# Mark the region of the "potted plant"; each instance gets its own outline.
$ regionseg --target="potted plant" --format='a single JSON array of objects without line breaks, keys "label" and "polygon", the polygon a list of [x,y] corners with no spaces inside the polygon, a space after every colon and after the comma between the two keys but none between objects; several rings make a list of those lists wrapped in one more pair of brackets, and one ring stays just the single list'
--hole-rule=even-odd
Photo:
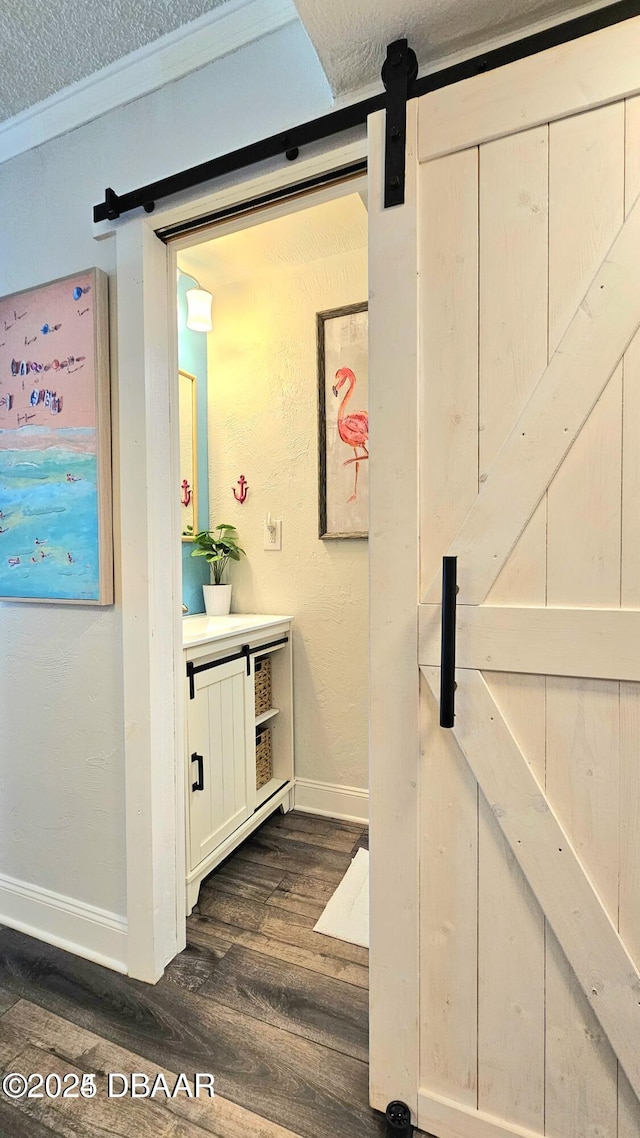
[{"label": "potted plant", "polygon": [[194,546],[191,556],[204,556],[209,564],[213,580],[211,584],[203,585],[204,602],[207,615],[214,616],[228,615],[230,610],[232,586],[222,581],[229,560],[238,561],[245,551],[237,545],[237,530],[232,525],[220,524],[212,530],[205,530],[195,533],[190,525],[184,532],[185,536],[192,538]]}]

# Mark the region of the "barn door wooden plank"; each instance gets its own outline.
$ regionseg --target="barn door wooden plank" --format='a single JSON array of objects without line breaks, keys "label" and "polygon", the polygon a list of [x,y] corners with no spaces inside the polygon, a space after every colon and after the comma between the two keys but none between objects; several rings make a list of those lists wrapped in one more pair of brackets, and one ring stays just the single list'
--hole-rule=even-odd
[{"label": "barn door wooden plank", "polygon": [[[623,392],[623,457],[621,602],[624,607],[640,609],[640,359],[640,333],[636,333],[624,357]],[[627,101],[625,123],[625,206],[628,213],[640,192],[640,96]]]},{"label": "barn door wooden plank", "polygon": [[[478,492],[478,153],[473,150],[419,168],[419,233],[421,370],[420,383],[420,555],[422,580],[431,575]],[[477,1100],[478,1042],[477,1011],[477,948],[478,786],[454,741],[438,728],[429,692],[423,683],[421,695],[421,750],[424,756],[420,777],[420,1000],[427,1012],[420,1020],[420,1084],[475,1107]],[[398,444],[404,454],[409,436],[404,430]],[[404,476],[405,458],[398,459],[399,478]],[[379,536],[388,549],[389,526]],[[447,383],[433,382],[432,375],[447,376]],[[391,385],[389,398],[394,404],[398,397]],[[397,735],[388,745],[397,749]],[[388,777],[397,778],[392,767]]]},{"label": "barn door wooden plank", "polygon": [[622,99],[640,90],[640,74],[637,63],[640,53],[640,19],[636,17],[585,37],[441,89],[423,97],[420,108],[419,129],[419,158],[422,162],[516,132]]},{"label": "barn door wooden plank", "polygon": [[[620,684],[620,864],[619,903],[619,932],[634,959],[640,960],[640,875],[638,869],[640,862],[640,773],[638,761],[638,741],[640,737],[640,684]],[[618,1086],[619,1094],[618,1138],[637,1138],[640,1133],[640,1104],[621,1070]]]},{"label": "barn door wooden plank", "polygon": [[543,1128],[533,1130],[482,1110],[473,1110],[445,1097],[421,1089],[419,1096],[419,1113],[421,1129],[440,1138],[542,1138]]},{"label": "barn door wooden plank", "polygon": [[[619,931],[635,960],[640,960],[640,794],[640,771],[638,761],[638,740],[640,736],[640,685],[622,683],[620,688],[620,826],[619,905]],[[640,417],[640,333],[637,333],[625,354],[623,370],[622,429],[622,537],[621,605],[640,609],[640,447],[639,443]],[[625,105],[625,213],[630,209],[640,189],[640,96],[627,101]],[[640,1104],[621,1070],[618,1082],[618,1138],[636,1138],[640,1133]]]},{"label": "barn door wooden plank", "polygon": [[[479,148],[479,418],[477,442],[480,485],[547,363],[548,129],[544,126],[495,141]],[[479,795],[478,870],[478,1110],[542,1134],[544,1127],[544,917],[483,797]],[[523,707],[523,685],[502,679],[499,701],[508,721],[522,732],[536,719],[544,724],[544,679],[528,676],[527,699]],[[544,603],[544,579],[536,562],[532,571],[510,577],[504,573],[500,588],[503,601],[509,595],[513,604]],[[544,569],[544,535],[532,528],[531,534]],[[518,1038],[518,1048],[504,1048],[504,1037]]]},{"label": "barn door wooden plank", "polygon": [[[369,404],[371,443],[384,458],[370,470],[370,641],[371,663],[370,693],[371,921],[370,997],[370,1102],[383,1113],[390,1100],[400,1098],[415,1110],[417,1101],[419,968],[418,893],[418,819],[416,781],[419,727],[419,692],[415,665],[416,599],[418,594],[417,471],[417,308],[416,99],[407,107],[407,174],[403,209],[383,209],[385,113],[379,112],[369,119],[369,256],[370,330]],[[388,542],[403,549],[401,567],[388,558]],[[391,1038],[387,1025],[393,1020],[397,1029]],[[389,435],[389,422],[397,425]]]},{"label": "barn door wooden plank", "polygon": [[[482,603],[539,502],[578,435],[640,323],[640,290],[637,284],[637,267],[640,262],[640,202],[636,202],[579,306],[541,378],[491,468],[490,473],[448,551],[464,560],[464,578],[460,597],[467,603]],[[439,577],[435,577],[425,599],[433,602],[439,597]],[[518,495],[512,491],[517,476]]]},{"label": "barn door wooden plank", "polygon": [[[547,603],[551,606],[587,606],[617,609],[620,603],[621,396],[619,364],[554,479],[547,493]],[[620,103],[550,125],[549,314],[550,354],[556,350],[577,307],[624,221],[624,105]],[[547,679],[547,796],[570,834],[573,845],[612,920],[617,924],[618,798],[619,774],[619,685],[578,676],[574,679]],[[583,1129],[585,1114],[594,1133],[616,1134],[617,1066],[615,1056],[554,935],[548,935],[546,1050],[548,1083],[546,1118],[549,1135],[558,1138]],[[606,651],[614,667],[617,636]],[[597,648],[592,642],[590,655],[597,664]],[[580,170],[580,192],[573,179]]]},{"label": "barn door wooden plank", "polygon": [[[512,851],[542,909],[588,1001],[598,1019],[636,1094],[640,1096],[640,1052],[636,1044],[640,1033],[640,974],[598,897],[569,840],[495,702],[480,671],[459,670],[456,698],[456,725],[452,730]],[[426,668],[422,670],[436,699],[439,695],[439,668]]]},{"label": "barn door wooden plank", "polygon": [[[456,662],[458,667],[533,675],[549,675],[591,679],[640,681],[640,611],[608,608],[560,608],[518,605],[508,606],[489,605],[475,606],[459,604],[456,617]],[[421,605],[419,609],[419,663],[426,665],[440,665],[441,605]]]},{"label": "barn door wooden plank", "polygon": [[[472,150],[419,167],[420,212],[419,239],[420,291],[420,409],[419,518],[421,594],[440,566],[442,556],[469,511],[478,491],[478,283],[478,152]],[[434,377],[447,376],[446,384]]]}]

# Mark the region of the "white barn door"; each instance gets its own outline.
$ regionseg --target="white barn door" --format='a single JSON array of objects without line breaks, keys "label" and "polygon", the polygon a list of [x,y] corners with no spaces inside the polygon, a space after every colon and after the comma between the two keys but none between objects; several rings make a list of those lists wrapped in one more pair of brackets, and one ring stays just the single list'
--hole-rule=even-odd
[{"label": "white barn door", "polygon": [[[371,221],[372,689],[372,1103],[382,1110],[392,1097],[406,1100],[422,1130],[442,1138],[638,1138],[640,1130],[640,333],[640,19],[635,19],[409,104],[407,204],[384,212],[380,205],[383,159],[381,115],[372,121]],[[453,730],[439,727],[441,572],[443,555],[457,556],[457,684]]]}]

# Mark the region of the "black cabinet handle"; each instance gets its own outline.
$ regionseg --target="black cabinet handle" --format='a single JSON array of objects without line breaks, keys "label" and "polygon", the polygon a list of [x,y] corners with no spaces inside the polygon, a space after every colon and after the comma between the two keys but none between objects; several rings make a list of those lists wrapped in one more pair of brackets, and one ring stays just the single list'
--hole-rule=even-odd
[{"label": "black cabinet handle", "polygon": [[191,763],[196,762],[198,766],[198,773],[196,781],[192,785],[192,791],[200,791],[204,790],[204,771],[203,756],[194,752],[191,756]]},{"label": "black cabinet handle", "polygon": [[452,728],[454,723],[455,663],[456,635],[457,558],[453,556],[444,556],[443,561],[442,579],[441,640],[440,714],[440,727]]}]

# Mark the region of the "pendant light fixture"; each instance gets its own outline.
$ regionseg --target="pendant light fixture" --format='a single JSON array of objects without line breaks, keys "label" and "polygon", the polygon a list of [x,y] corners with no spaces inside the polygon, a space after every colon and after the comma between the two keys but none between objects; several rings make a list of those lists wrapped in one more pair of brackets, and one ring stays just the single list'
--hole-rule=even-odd
[{"label": "pendant light fixture", "polygon": [[212,331],[212,318],[211,314],[212,294],[203,288],[194,276],[178,267],[177,272],[178,279],[183,275],[194,281],[196,287],[186,290],[187,312],[186,327],[193,331],[206,332]]},{"label": "pendant light fixture", "polygon": [[211,314],[212,300],[212,294],[200,286],[196,280],[196,287],[186,290],[187,310],[186,326],[191,330],[199,332],[211,332],[213,327]]}]

